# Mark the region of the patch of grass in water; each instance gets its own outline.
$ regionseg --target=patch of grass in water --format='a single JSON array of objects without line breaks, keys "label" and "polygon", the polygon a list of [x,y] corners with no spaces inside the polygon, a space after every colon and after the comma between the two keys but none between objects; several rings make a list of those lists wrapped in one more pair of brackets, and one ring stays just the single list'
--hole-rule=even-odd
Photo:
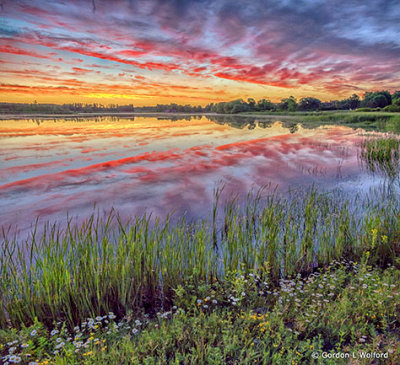
[{"label": "patch of grass in water", "polygon": [[398,175],[400,168],[400,139],[396,137],[387,137],[383,138],[373,138],[367,139],[362,142],[360,156],[362,161],[368,170],[374,173],[379,172],[383,173],[390,178],[393,178]]}]

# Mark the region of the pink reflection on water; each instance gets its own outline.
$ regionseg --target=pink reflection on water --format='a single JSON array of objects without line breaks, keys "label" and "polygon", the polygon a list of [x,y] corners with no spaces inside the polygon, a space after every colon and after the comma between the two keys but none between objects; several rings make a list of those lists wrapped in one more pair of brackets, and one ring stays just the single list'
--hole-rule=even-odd
[{"label": "pink reflection on water", "polygon": [[[220,183],[225,184],[227,193],[245,194],[252,188],[258,188],[270,183],[286,190],[290,186],[303,186],[315,183],[329,187],[343,181],[358,183],[364,178],[358,166],[356,149],[361,137],[358,132],[349,128],[336,126],[304,129],[300,126],[297,132],[293,134],[278,121],[268,128],[240,129],[211,122],[204,117],[188,121],[158,120],[154,118],[137,117],[133,120],[115,119],[76,121],[45,121],[39,124],[28,121],[0,121],[0,136],[3,142],[0,147],[0,225],[7,227],[13,224],[26,231],[38,216],[41,221],[65,220],[67,214],[84,219],[93,212],[94,207],[104,212],[114,207],[124,219],[147,211],[162,217],[171,212],[178,214],[186,213],[192,218],[205,217],[211,212],[214,188]],[[41,154],[45,149],[49,154]]]}]

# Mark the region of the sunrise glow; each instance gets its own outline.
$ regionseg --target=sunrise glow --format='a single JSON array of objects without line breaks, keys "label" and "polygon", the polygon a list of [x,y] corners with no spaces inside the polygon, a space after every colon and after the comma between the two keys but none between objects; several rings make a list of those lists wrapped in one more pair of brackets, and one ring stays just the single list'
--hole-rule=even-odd
[{"label": "sunrise glow", "polygon": [[143,1],[3,1],[0,28],[0,98],[1,102],[86,103],[152,105],[159,103],[201,104],[250,97],[259,98],[266,97],[273,101],[292,95],[298,98],[311,95],[322,100],[333,99],[380,89],[394,91],[399,86],[400,72],[400,37],[398,23],[400,8],[396,2],[386,2],[380,5],[372,1],[355,2],[342,7],[333,1],[308,0],[299,4],[293,1],[181,1],[177,2],[157,0]]}]

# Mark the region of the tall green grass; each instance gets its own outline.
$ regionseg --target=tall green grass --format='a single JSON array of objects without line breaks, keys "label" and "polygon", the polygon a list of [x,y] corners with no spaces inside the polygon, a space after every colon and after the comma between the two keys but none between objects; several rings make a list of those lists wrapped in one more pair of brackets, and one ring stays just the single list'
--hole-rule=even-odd
[{"label": "tall green grass", "polygon": [[91,316],[112,311],[121,317],[131,310],[155,311],[159,308],[169,308],[176,287],[189,278],[197,285],[223,280],[225,273],[239,269],[265,271],[273,283],[283,276],[290,276],[300,272],[311,272],[315,267],[344,256],[356,260],[369,250],[371,263],[382,265],[393,263],[394,253],[399,252],[400,232],[400,203],[391,192],[381,191],[371,198],[347,198],[338,193],[320,193],[312,190],[307,192],[296,191],[285,197],[274,194],[263,196],[259,194],[241,204],[237,201],[222,205],[220,211],[215,208],[212,222],[205,220],[191,222],[182,217],[179,221],[153,219],[149,216],[137,217],[125,224],[113,213],[105,219],[94,216],[81,225],[68,224],[65,230],[49,224],[41,235],[32,233],[32,237],[22,243],[4,236],[1,242],[0,269],[0,323],[1,327],[29,325],[37,318],[48,325],[58,319],[72,324]]},{"label": "tall green grass", "polygon": [[374,172],[382,172],[390,178],[396,177],[400,170],[400,139],[395,137],[388,137],[384,138],[375,138],[367,139],[362,142],[360,155],[362,161],[369,171]]}]

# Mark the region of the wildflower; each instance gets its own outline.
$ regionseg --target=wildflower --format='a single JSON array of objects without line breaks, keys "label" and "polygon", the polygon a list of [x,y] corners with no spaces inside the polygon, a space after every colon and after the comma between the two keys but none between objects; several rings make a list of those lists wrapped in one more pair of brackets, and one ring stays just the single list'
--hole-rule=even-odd
[{"label": "wildflower", "polygon": [[132,331],[133,334],[136,334],[138,331],[135,327]]},{"label": "wildflower", "polygon": [[60,351],[56,350],[52,353],[55,355],[59,353],[59,352]]},{"label": "wildflower", "polygon": [[23,348],[26,348],[30,346],[28,345],[30,344],[24,343],[20,346]]},{"label": "wildflower", "polygon": [[199,306],[202,302],[202,301],[203,300],[199,299],[196,301]]},{"label": "wildflower", "polygon": [[137,326],[139,326],[143,323],[139,320],[135,320],[136,327]]},{"label": "wildflower", "polygon": [[52,330],[50,334],[52,335],[50,336],[52,336],[56,335],[59,331],[57,329],[53,329],[55,330]]},{"label": "wildflower", "polygon": [[109,312],[108,318],[111,319],[111,320],[116,318],[116,316],[111,312]]},{"label": "wildflower", "polygon": [[213,299],[212,302],[213,304],[217,304],[218,303],[217,300]]},{"label": "wildflower", "polygon": [[207,309],[208,307],[208,305],[203,305],[203,308]]},{"label": "wildflower", "polygon": [[29,362],[28,365],[38,365],[38,363],[34,361],[35,362]]},{"label": "wildflower", "polygon": [[103,321],[101,320],[104,319],[100,316],[98,316],[95,318],[97,322]]},{"label": "wildflower", "polygon": [[30,334],[31,336],[35,336],[37,334],[37,330],[32,330]]},{"label": "wildflower", "polygon": [[205,301],[209,301],[211,298],[209,296],[205,298]]},{"label": "wildflower", "polygon": [[359,341],[360,342],[364,342],[367,341],[363,338],[360,338]]},{"label": "wildflower", "polygon": [[56,341],[58,343],[59,343],[63,340],[61,338],[57,338]]}]

